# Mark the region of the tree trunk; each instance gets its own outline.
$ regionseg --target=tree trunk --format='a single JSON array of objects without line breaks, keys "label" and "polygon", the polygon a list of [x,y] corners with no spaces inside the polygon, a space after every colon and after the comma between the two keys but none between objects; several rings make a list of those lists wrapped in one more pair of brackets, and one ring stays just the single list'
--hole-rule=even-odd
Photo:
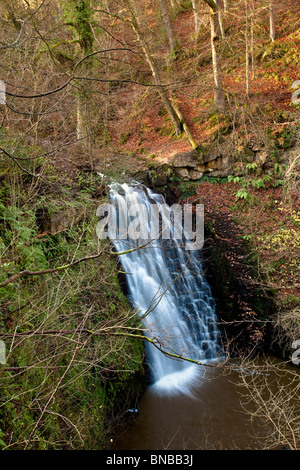
[{"label": "tree trunk", "polygon": [[170,1],[171,6],[173,13],[178,6],[179,6],[178,1],[179,0],[170,0]]},{"label": "tree trunk", "polygon": [[254,28],[253,13],[252,11],[251,20],[251,55],[252,73],[252,78],[255,79],[255,70],[254,53]]},{"label": "tree trunk", "polygon": [[158,85],[158,91],[163,102],[166,108],[173,123],[175,130],[177,136],[180,136],[182,132],[182,127],[179,119],[170,101],[162,84],[158,70],[154,61],[150,54],[145,42],[143,40],[138,34],[139,39],[141,43],[145,56],[150,68],[156,85]]},{"label": "tree trunk", "polygon": [[88,90],[86,84],[80,83],[77,85],[82,87],[77,96],[77,110],[76,115],[77,119],[76,126],[76,132],[77,138],[80,143],[83,147],[89,156],[91,156],[92,146],[93,141],[91,124],[91,115],[92,101]]},{"label": "tree trunk", "polygon": [[248,26],[248,17],[247,2],[245,1],[246,20],[245,33],[245,38],[246,58],[246,93],[248,96],[250,89],[250,64],[249,49],[249,45]]},{"label": "tree trunk", "polygon": [[[90,24],[90,17],[91,13],[90,6],[90,0],[77,0],[72,3],[70,14],[75,18],[74,25],[82,56],[85,57],[89,55],[93,50],[93,45],[94,39]],[[78,84],[79,91],[77,97],[77,136],[84,148],[91,157],[92,140],[90,120],[90,114],[92,103],[87,85],[85,81],[81,80]],[[87,77],[92,66],[92,59],[88,58],[83,62],[80,68],[80,75],[83,77]]]},{"label": "tree trunk", "polygon": [[224,12],[227,12],[229,7],[229,1],[227,0],[223,0],[223,4]]},{"label": "tree trunk", "polygon": [[166,29],[168,39],[170,47],[171,53],[175,53],[174,52],[176,48],[176,43],[173,28],[171,19],[170,14],[169,7],[166,0],[158,0],[160,1],[160,5],[162,16],[163,22]]},{"label": "tree trunk", "polygon": [[194,17],[195,28],[195,32],[196,40],[199,33],[200,25],[200,20],[197,7],[197,3],[196,0],[192,0],[192,5]]},{"label": "tree trunk", "polygon": [[131,21],[132,27],[140,43],[153,76],[156,85],[161,98],[172,121],[175,129],[176,135],[180,136],[182,132],[182,126],[179,118],[170,101],[162,84],[159,73],[154,60],[150,52],[147,44],[143,37],[142,33],[139,27],[137,19],[129,1],[130,0],[124,0],[124,4],[125,3],[131,15]]},{"label": "tree trunk", "polygon": [[218,12],[218,8],[214,9],[210,8],[210,14],[211,36],[212,58],[213,66],[214,88],[214,94],[215,106],[220,112],[224,111],[225,107],[225,97],[223,88],[222,77],[222,73],[220,55],[220,28]]},{"label": "tree trunk", "polygon": [[89,100],[86,92],[87,91],[83,90],[79,92],[77,99],[77,139],[84,143],[89,147],[90,136],[89,121]]},{"label": "tree trunk", "polygon": [[223,23],[223,22],[221,6],[221,0],[216,0],[216,4],[218,9],[218,15],[220,30],[221,36],[223,40],[225,36],[224,30]]},{"label": "tree trunk", "polygon": [[190,144],[194,149],[198,148],[198,146],[195,142],[191,133],[181,112],[180,110],[174,102],[173,105],[173,106],[179,118],[182,125],[184,131]]},{"label": "tree trunk", "polygon": [[273,0],[270,0],[269,6],[270,24],[270,38],[272,42],[275,40],[275,24],[274,13],[274,9]]}]

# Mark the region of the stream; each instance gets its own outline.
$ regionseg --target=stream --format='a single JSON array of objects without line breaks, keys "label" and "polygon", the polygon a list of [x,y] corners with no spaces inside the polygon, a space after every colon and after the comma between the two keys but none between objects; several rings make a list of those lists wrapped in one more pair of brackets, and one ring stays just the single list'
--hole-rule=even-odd
[{"label": "stream", "polygon": [[[240,384],[240,369],[234,367],[226,371],[216,368],[205,369],[193,383],[188,386],[188,393],[167,393],[150,384],[138,404],[138,411],[125,430],[121,430],[113,443],[113,449],[118,450],[247,450],[259,450],[265,447],[265,438],[269,436],[273,430],[266,420],[254,419],[250,420],[250,411],[256,411],[255,405],[249,401],[249,391]],[[271,356],[266,358],[259,358],[259,365],[262,369],[263,378],[272,392],[277,393],[279,386],[284,386],[286,390],[293,392],[293,386],[286,375],[282,374],[278,384],[278,377],[274,370],[270,371],[266,364],[266,359],[281,368],[282,362]],[[256,372],[245,370],[244,374],[252,374]],[[280,450],[285,447],[281,445],[275,448]]]}]

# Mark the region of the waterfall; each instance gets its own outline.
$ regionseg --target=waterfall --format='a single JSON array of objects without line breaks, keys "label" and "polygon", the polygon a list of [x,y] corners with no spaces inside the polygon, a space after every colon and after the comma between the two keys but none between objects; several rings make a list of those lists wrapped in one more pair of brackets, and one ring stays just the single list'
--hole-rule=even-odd
[{"label": "waterfall", "polygon": [[[209,286],[205,279],[199,255],[194,251],[187,251],[180,241],[172,237],[173,231],[169,240],[159,238],[143,245],[143,240],[120,239],[117,237],[111,240],[119,253],[142,246],[140,248],[120,256],[120,260],[125,272],[129,299],[141,316],[146,335],[155,340],[161,349],[167,353],[205,363],[217,360],[222,354],[218,339],[218,331],[216,323],[215,303]],[[199,365],[166,355],[150,343],[146,341],[146,355],[150,369],[154,386],[170,390],[186,385],[199,371]],[[116,223],[120,228],[120,222],[128,222],[128,211],[133,205],[138,204],[149,214],[155,204],[159,209],[166,206],[164,198],[142,185],[112,184],[110,188],[110,200],[117,212]],[[144,238],[150,240],[151,221],[149,216],[142,228],[149,236]]]}]

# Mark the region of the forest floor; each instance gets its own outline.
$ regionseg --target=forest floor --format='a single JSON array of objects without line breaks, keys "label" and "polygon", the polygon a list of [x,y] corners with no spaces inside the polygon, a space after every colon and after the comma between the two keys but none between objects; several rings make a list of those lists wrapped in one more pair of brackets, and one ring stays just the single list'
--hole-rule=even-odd
[{"label": "forest floor", "polygon": [[[292,101],[292,83],[300,79],[300,61],[299,57],[300,41],[299,26],[300,8],[299,2],[289,0],[282,5],[276,5],[276,41],[271,44],[268,38],[268,15],[258,18],[254,26],[255,31],[260,31],[259,37],[254,36],[250,72],[250,92],[246,95],[245,72],[245,53],[242,27],[244,23],[231,17],[224,18],[225,30],[227,25],[228,33],[223,42],[224,65],[223,72],[223,85],[229,101],[229,115],[238,122],[233,123],[234,130],[231,134],[231,140],[239,133],[253,134],[256,139],[264,139],[266,130],[276,133],[290,122],[298,112]],[[194,38],[192,12],[183,10],[177,17],[174,23],[175,35],[179,44],[179,51],[175,60],[170,60],[165,80],[171,95],[179,107],[197,144],[204,145],[216,140],[224,123],[222,116],[218,117],[212,105],[213,99],[213,83],[208,25],[202,23],[197,41]],[[174,134],[171,123],[164,111],[158,95],[151,89],[137,86],[129,94],[126,88],[118,93],[117,99],[122,110],[121,119],[109,125],[110,141],[107,151],[108,156],[118,152],[131,157],[135,156],[138,160],[132,160],[131,164],[141,165],[141,160],[155,159],[157,163],[169,162],[176,153],[187,151],[191,148],[184,135],[177,139]],[[160,61],[167,61],[158,50],[155,57]],[[263,28],[266,34],[261,36]],[[245,125],[240,125],[243,120]]]}]

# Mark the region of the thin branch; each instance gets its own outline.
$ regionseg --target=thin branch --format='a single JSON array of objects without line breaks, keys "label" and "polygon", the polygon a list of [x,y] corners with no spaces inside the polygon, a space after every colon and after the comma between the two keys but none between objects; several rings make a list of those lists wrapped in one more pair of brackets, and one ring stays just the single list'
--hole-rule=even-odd
[{"label": "thin branch", "polygon": [[124,336],[131,337],[143,340],[145,340],[152,344],[162,353],[167,356],[175,359],[182,360],[189,362],[206,367],[216,367],[216,364],[204,363],[195,359],[190,358],[183,356],[182,355],[169,352],[163,349],[161,345],[156,341],[154,339],[147,336],[140,335],[136,334],[124,333],[116,332],[118,333],[109,333],[116,336]]},{"label": "thin branch", "polygon": [[[1,147],[0,148],[0,152],[4,153],[7,156],[12,159],[17,166],[24,172],[35,178],[38,178],[42,176],[43,175],[39,174],[38,175],[31,172],[25,168],[21,166],[14,156],[6,150]],[[1,284],[0,286],[1,288]]]},{"label": "thin branch", "polygon": [[[13,282],[23,276],[35,276],[53,273],[65,270],[74,266],[82,262],[90,260],[99,258],[103,253],[102,251],[93,255],[89,255],[75,261],[59,267],[36,271],[31,271],[27,269],[15,274],[1,283],[0,288],[5,286],[10,283]],[[112,255],[118,255],[116,256],[127,254],[138,250],[145,247],[154,241],[151,239],[143,245],[138,246],[134,248],[119,252],[110,251],[109,253]]]},{"label": "thin branch", "polygon": [[[173,359],[181,360],[207,367],[216,367],[216,364],[205,363],[198,360],[164,350],[159,341],[147,336],[140,334],[125,332],[120,332],[106,331],[110,329],[108,328],[103,328],[103,330],[98,331],[94,331],[84,328],[80,330],[80,334],[85,334],[91,336],[123,336],[131,338],[135,338],[141,340],[146,341],[150,343],[162,353],[168,357],[175,358]],[[48,336],[59,335],[62,333],[66,335],[78,333],[78,329],[73,329],[71,330],[53,330],[43,331],[31,330],[24,332],[17,333],[14,335],[18,337],[21,336]],[[7,338],[12,336],[12,334],[0,333],[0,337]],[[136,330],[138,328],[124,327],[123,329]],[[115,327],[110,327],[113,329],[120,328],[119,326]],[[76,346],[77,349],[79,346]]]},{"label": "thin branch", "polygon": [[12,276],[0,284],[0,288],[12,282],[13,282],[23,276],[36,276],[41,275],[58,272],[65,270],[78,264],[82,262],[90,260],[99,258],[103,253],[104,252],[101,252],[94,255],[90,255],[77,260],[68,264],[54,268],[47,269],[45,270],[35,271],[31,271],[28,269],[26,269]]},{"label": "thin branch", "polygon": [[23,33],[24,27],[27,22],[35,15],[44,4],[46,1],[47,0],[43,0],[39,6],[33,11],[27,19],[22,21],[22,24],[19,35],[16,40],[12,43],[6,45],[0,46],[0,49],[5,49],[10,48],[17,47],[25,41],[27,39],[25,39],[20,43],[18,44],[19,41]]}]

